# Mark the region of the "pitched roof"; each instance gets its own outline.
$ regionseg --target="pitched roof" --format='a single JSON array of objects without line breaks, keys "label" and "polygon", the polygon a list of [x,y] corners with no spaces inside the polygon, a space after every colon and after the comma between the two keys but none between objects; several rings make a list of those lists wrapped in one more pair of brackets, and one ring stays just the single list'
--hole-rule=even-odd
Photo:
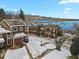
[{"label": "pitched roof", "polygon": [[6,21],[10,26],[15,25],[24,25],[26,24],[22,21],[24,20],[18,19],[6,19]]},{"label": "pitched roof", "polygon": [[47,28],[58,28],[58,26],[56,25],[47,25],[46,29]]},{"label": "pitched roof", "polygon": [[0,38],[0,43],[1,43],[5,42],[4,38]]},{"label": "pitched roof", "polygon": [[12,32],[6,29],[1,26],[0,27],[0,33],[3,33]]},{"label": "pitched roof", "polygon": [[27,35],[24,33],[16,33],[14,36],[14,38],[25,37]]}]

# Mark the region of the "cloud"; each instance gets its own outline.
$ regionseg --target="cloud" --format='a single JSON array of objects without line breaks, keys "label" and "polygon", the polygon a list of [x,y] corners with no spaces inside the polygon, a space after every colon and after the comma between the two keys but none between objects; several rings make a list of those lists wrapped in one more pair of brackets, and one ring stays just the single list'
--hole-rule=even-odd
[{"label": "cloud", "polygon": [[5,10],[17,12],[19,10],[15,9],[7,8]]},{"label": "cloud", "polygon": [[64,11],[64,14],[68,14],[69,12],[68,11]]},{"label": "cloud", "polygon": [[42,7],[46,9],[47,7],[48,6],[44,6]]},{"label": "cloud", "polygon": [[67,14],[71,12],[73,10],[70,8],[65,8],[64,13],[65,14]]},{"label": "cloud", "polygon": [[79,3],[79,0],[62,0],[58,3],[61,4],[73,3]]},{"label": "cloud", "polygon": [[0,8],[5,8],[6,6],[5,5],[1,5]]},{"label": "cloud", "polygon": [[65,8],[65,10],[70,11],[71,11],[71,8]]},{"label": "cloud", "polygon": [[17,12],[19,10],[15,9],[10,9],[13,11]]}]

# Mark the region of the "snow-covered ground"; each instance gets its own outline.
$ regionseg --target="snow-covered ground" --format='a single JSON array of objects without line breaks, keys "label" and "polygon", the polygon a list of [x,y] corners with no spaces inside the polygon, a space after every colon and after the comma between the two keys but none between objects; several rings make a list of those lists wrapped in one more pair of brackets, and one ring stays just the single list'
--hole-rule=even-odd
[{"label": "snow-covered ground", "polygon": [[[52,44],[50,40],[46,40],[38,37],[30,36],[29,37],[29,43],[27,43],[27,45],[29,49],[32,54],[33,58],[37,57],[37,56],[41,55],[41,52],[42,54],[45,50],[50,49],[54,49],[55,47],[56,46]],[[47,42],[49,43],[43,46],[39,45],[44,43]]]},{"label": "snow-covered ground", "polygon": [[5,54],[5,55],[4,59],[30,59],[30,58],[25,47],[23,47],[18,49],[12,50],[9,49]]},{"label": "snow-covered ground", "polygon": [[[54,40],[48,40],[44,38],[41,38],[41,37],[29,36],[28,38],[29,38],[29,43],[26,43],[27,44],[27,46],[31,54],[32,54],[32,56],[34,58],[42,54],[40,54],[47,50],[47,49],[53,49],[56,48],[55,43],[54,43]],[[41,59],[67,59],[67,56],[69,56],[72,55],[70,54],[69,47],[67,45],[65,46],[64,44],[63,46],[61,47],[61,51],[58,51],[58,50],[54,50],[43,57]],[[30,58],[25,47],[19,48],[19,49],[11,50],[9,49],[6,53],[4,59],[30,59]],[[44,45],[40,45],[40,44],[44,44]],[[45,42],[46,44],[44,44]]]},{"label": "snow-covered ground", "polygon": [[42,59],[67,59],[67,57],[71,55],[69,51],[70,50],[63,49],[62,47],[61,51],[55,50],[43,57]]}]

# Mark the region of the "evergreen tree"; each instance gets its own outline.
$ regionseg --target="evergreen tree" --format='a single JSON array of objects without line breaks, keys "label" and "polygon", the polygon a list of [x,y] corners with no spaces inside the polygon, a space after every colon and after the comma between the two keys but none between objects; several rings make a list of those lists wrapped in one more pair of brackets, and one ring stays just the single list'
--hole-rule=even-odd
[{"label": "evergreen tree", "polygon": [[37,25],[37,36],[40,36],[41,32],[42,25]]},{"label": "evergreen tree", "polygon": [[77,59],[78,58],[79,50],[79,37],[75,38],[75,39],[73,43],[70,48],[70,51],[73,57],[74,55]]},{"label": "evergreen tree", "polygon": [[22,9],[20,9],[19,18],[20,18],[25,21],[25,18],[24,13]]},{"label": "evergreen tree", "polygon": [[5,20],[5,13],[4,9],[1,8],[0,11],[0,20],[1,22],[4,18]]},{"label": "evergreen tree", "polygon": [[73,56],[77,57],[75,58],[78,59],[79,51],[79,26],[77,29],[78,32],[76,36],[73,41],[73,43],[70,48],[70,51],[72,55]]}]

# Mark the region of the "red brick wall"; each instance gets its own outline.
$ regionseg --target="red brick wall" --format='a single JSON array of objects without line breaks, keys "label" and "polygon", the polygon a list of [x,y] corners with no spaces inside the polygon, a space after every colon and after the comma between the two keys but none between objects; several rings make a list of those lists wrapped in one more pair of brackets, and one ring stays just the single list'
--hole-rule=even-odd
[{"label": "red brick wall", "polygon": [[14,43],[17,47],[18,46],[22,44],[22,38],[17,38],[15,40],[14,38]]},{"label": "red brick wall", "polygon": [[6,47],[7,49],[7,38],[6,33],[3,33],[2,35],[5,41],[3,45],[5,49]]}]

